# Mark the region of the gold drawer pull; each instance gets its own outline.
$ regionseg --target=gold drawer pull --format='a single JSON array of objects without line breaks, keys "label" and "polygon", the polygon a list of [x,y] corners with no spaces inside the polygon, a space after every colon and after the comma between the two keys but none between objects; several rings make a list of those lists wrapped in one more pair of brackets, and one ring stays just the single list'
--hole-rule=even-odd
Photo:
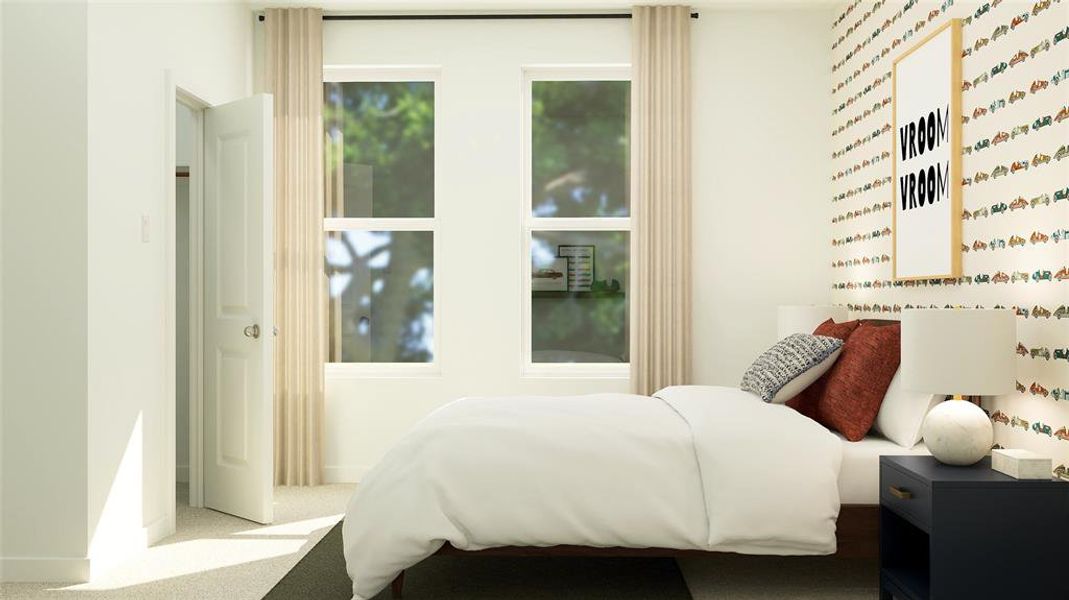
[{"label": "gold drawer pull", "polygon": [[913,498],[913,494],[909,490],[892,485],[889,488],[892,495],[900,499],[908,500]]}]

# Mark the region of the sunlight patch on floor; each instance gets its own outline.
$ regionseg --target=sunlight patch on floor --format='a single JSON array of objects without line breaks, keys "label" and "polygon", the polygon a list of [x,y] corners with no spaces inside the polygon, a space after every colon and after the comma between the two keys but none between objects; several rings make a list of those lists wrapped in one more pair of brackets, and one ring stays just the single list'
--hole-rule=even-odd
[{"label": "sunlight patch on floor", "polygon": [[69,590],[110,590],[144,584],[149,582],[173,578],[296,553],[309,540],[305,539],[251,539],[231,538],[193,540],[149,548],[141,555],[134,557],[121,568],[105,572],[93,581],[63,588]]},{"label": "sunlight patch on floor", "polygon": [[265,526],[238,532],[233,535],[241,536],[306,536],[317,530],[331,527],[342,519],[343,514],[337,514],[314,519],[308,519],[296,522]]}]

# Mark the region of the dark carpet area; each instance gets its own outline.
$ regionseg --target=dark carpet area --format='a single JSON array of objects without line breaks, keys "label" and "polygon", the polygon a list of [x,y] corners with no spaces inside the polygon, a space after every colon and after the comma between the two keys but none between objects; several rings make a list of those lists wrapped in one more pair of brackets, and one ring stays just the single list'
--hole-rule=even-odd
[{"label": "dark carpet area", "polygon": [[[405,600],[496,600],[505,598],[519,600],[690,600],[691,596],[675,560],[666,558],[501,557],[479,556],[434,556],[406,571],[404,594]],[[351,600],[351,582],[345,572],[340,522],[265,596],[265,600]],[[391,594],[387,588],[374,600],[388,600]]]}]

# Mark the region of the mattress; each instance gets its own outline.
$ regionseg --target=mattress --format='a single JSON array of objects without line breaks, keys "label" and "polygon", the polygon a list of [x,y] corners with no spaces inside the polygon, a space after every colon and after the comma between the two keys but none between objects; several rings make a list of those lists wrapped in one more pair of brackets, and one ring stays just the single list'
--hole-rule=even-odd
[{"label": "mattress", "polygon": [[841,504],[879,504],[879,456],[884,455],[903,455],[930,454],[923,441],[912,448],[905,448],[881,436],[871,435],[858,442],[849,442],[840,434],[836,433],[842,442],[843,456],[838,483]]}]

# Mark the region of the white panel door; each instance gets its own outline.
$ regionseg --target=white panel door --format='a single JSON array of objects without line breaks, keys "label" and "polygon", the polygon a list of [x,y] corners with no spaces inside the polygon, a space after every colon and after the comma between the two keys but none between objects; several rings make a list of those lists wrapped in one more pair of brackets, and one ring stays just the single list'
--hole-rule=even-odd
[{"label": "white panel door", "polygon": [[273,333],[273,241],[272,96],[259,95],[205,110],[204,129],[204,385],[204,506],[260,523],[272,522],[273,444]]}]

